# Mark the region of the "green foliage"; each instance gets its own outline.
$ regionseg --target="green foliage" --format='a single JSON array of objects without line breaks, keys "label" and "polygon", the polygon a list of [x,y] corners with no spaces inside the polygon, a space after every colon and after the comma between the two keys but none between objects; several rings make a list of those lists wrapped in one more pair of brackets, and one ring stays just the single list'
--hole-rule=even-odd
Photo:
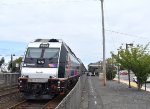
[{"label": "green foliage", "polygon": [[116,72],[114,67],[113,66],[112,61],[113,63],[112,58],[108,58],[107,60],[106,67],[106,76],[107,80],[113,80],[115,78]]},{"label": "green foliage", "polygon": [[3,56],[0,61],[0,67],[5,61],[4,57]]},{"label": "green foliage", "polygon": [[112,58],[107,58],[107,65],[112,65],[113,61]]},{"label": "green foliage", "polygon": [[21,64],[22,60],[22,57],[20,57],[18,58],[12,62],[16,63]]},{"label": "green foliage", "polygon": [[149,44],[148,44],[144,47],[141,45],[137,45],[136,47],[128,49],[121,49],[119,50],[119,54],[115,55],[113,53],[113,57],[117,60],[116,61],[120,63],[124,68],[132,70],[137,78],[139,86],[140,86],[145,83],[145,82],[147,79],[148,75],[150,72],[150,56],[148,52],[148,48]]},{"label": "green foliage", "polygon": [[[10,68],[8,69],[12,68],[12,72],[19,72],[20,71],[20,67],[22,61],[22,57],[20,57],[18,58],[11,63],[10,61],[9,66],[8,68]],[[19,66],[17,68],[16,65],[17,63]]]},{"label": "green foliage", "polygon": [[107,80],[113,80],[115,77],[116,73],[117,72],[112,69],[114,68],[107,68],[106,72],[106,76]]}]

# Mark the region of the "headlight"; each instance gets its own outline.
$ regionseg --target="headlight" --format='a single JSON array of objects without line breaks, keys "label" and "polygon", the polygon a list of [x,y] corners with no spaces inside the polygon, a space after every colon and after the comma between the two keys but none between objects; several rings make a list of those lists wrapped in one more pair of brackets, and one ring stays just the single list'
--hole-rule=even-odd
[{"label": "headlight", "polygon": [[30,77],[27,75],[22,75],[21,77],[26,78]]},{"label": "headlight", "polygon": [[56,78],[56,76],[51,76],[48,78]]},{"label": "headlight", "polygon": [[24,64],[22,65],[25,67],[28,65]]}]

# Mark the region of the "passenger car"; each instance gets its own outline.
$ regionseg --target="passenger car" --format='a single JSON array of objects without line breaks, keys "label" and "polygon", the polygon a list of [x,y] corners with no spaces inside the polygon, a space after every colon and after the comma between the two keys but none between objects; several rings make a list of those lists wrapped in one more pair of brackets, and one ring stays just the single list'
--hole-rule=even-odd
[{"label": "passenger car", "polygon": [[94,71],[91,75],[91,76],[95,76],[95,72]]},{"label": "passenger car", "polygon": [[121,75],[128,75],[128,71],[126,70],[122,70],[118,73]]},{"label": "passenger car", "polygon": [[93,74],[91,72],[87,72],[87,76],[91,76]]},{"label": "passenger car", "polygon": [[[137,76],[133,77],[133,81],[137,83],[137,77],[135,77]],[[149,75],[146,82],[150,82],[150,75]]]}]

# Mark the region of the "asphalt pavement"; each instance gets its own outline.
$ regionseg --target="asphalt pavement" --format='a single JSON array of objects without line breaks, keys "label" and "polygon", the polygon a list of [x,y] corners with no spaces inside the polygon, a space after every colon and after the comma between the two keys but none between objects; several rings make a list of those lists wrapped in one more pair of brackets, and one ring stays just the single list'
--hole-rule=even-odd
[{"label": "asphalt pavement", "polygon": [[82,100],[81,104],[80,109],[150,109],[150,92],[144,91],[143,90],[139,91],[138,92],[137,88],[131,87],[133,88],[128,88],[128,85],[124,83],[117,83],[119,82],[115,80],[109,81],[108,80],[105,87],[103,84],[103,80],[96,76],[89,76],[86,81],[86,83],[82,93]]}]

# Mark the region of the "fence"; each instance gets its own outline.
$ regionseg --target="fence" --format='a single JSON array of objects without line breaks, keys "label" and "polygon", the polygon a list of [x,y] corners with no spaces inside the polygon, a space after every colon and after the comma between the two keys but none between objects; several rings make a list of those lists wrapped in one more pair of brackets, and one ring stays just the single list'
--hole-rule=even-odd
[{"label": "fence", "polygon": [[16,85],[18,82],[18,77],[21,75],[18,73],[0,73],[0,88],[3,88],[4,87]]},{"label": "fence", "polygon": [[55,109],[79,109],[80,108],[81,98],[82,89],[83,89],[85,83],[86,75],[85,74],[81,76],[75,86],[70,92],[62,101]]}]

